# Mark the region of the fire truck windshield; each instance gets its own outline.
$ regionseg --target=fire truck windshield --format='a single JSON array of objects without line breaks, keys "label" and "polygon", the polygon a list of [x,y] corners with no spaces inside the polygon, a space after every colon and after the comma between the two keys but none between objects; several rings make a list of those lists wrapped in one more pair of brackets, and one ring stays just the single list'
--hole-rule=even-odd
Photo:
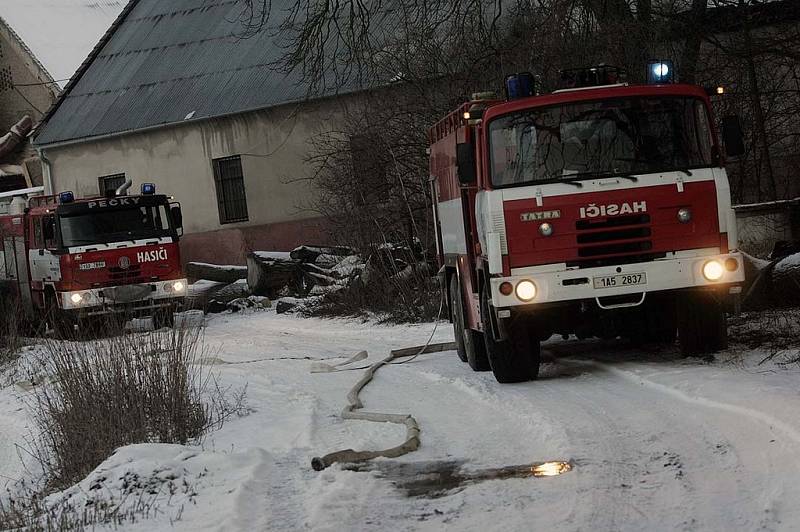
[{"label": "fire truck windshield", "polygon": [[495,187],[514,186],[535,183],[578,180],[602,176],[641,174],[705,167],[712,165],[712,135],[705,106],[701,99],[688,97],[632,97],[575,103],[527,110],[499,117],[489,124],[492,182]]},{"label": "fire truck windshield", "polygon": [[91,244],[117,242],[156,238],[172,236],[173,231],[170,227],[170,221],[166,205],[156,205],[152,206],[140,206],[112,209],[94,212],[82,212],[78,214],[61,214],[59,218],[62,245],[66,248]]}]

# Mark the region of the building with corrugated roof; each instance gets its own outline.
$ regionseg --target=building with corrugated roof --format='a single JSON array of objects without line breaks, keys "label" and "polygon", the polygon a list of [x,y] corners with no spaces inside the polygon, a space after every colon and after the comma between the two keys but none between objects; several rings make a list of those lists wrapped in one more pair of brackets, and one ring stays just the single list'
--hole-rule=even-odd
[{"label": "building with corrugated roof", "polygon": [[[355,95],[306,100],[306,87],[272,67],[285,51],[276,40],[275,19],[260,31],[247,33],[241,23],[242,3],[223,0],[132,0],[70,83],[36,134],[36,143],[46,158],[45,187],[52,192],[71,190],[80,196],[98,195],[130,178],[138,188],[143,182],[155,182],[161,191],[173,195],[183,206],[185,234],[181,243],[184,260],[242,264],[248,249],[286,250],[305,242],[316,242],[324,235],[319,216],[311,210],[315,191],[308,179],[309,139],[343,121],[343,108]],[[272,12],[278,14],[291,3],[272,2]]]}]

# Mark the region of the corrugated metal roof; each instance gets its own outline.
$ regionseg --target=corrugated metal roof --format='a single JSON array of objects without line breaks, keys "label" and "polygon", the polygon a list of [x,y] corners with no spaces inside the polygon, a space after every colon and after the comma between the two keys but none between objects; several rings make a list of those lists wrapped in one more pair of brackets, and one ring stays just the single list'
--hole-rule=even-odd
[{"label": "corrugated metal roof", "polygon": [[0,0],[0,15],[31,51],[35,57],[55,80],[65,80],[71,78],[92,49],[109,27],[126,4],[126,0]]},{"label": "corrugated metal roof", "polygon": [[281,13],[291,5],[291,0],[273,0],[270,27],[243,39],[244,27],[239,23],[243,5],[238,0],[134,0],[129,10],[115,26],[84,71],[67,89],[58,106],[37,134],[36,144],[41,145],[118,133],[179,122],[194,111],[193,119],[221,116],[303,99],[306,91],[296,83],[271,69],[269,65],[281,57],[283,50],[276,41],[274,28]]}]

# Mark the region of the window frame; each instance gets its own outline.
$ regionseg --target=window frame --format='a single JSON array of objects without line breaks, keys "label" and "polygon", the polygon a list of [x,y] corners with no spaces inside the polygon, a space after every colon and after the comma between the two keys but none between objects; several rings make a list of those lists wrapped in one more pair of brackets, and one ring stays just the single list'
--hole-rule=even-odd
[{"label": "window frame", "polygon": [[[486,178],[492,190],[528,186],[539,186],[544,184],[565,183],[563,177],[540,180],[532,180],[519,183],[503,184],[495,184],[494,159],[491,136],[493,125],[498,121],[513,115],[530,111],[545,111],[562,107],[601,102],[605,99],[573,100],[565,103],[556,103],[517,110],[493,116],[485,126],[486,149],[488,150],[489,164],[488,174]],[[699,128],[696,103],[705,109],[705,117],[710,127],[711,122],[710,115],[710,110],[703,99],[699,95],[669,94],[665,95],[642,95],[620,96],[609,99],[620,100],[675,99],[692,100],[692,111],[695,121],[695,134]],[[688,165],[684,168],[688,170],[711,168],[715,164],[713,154],[714,147],[717,141],[713,128],[710,128],[708,132],[711,136],[709,140],[711,148],[709,163]],[[681,169],[670,169],[648,172],[636,172],[636,175],[673,171],[677,171]],[[585,175],[568,181],[582,181],[596,178],[596,176]]]},{"label": "window frame", "polygon": [[[212,159],[212,167],[220,225],[246,222],[249,221],[249,213],[245,181],[241,155],[234,155]],[[233,187],[240,188],[241,198],[226,197],[226,182],[233,183]],[[223,165],[232,162],[239,163],[233,166],[223,169]],[[223,170],[229,170],[228,175],[223,176]],[[236,194],[237,190],[229,190],[230,193]],[[234,171],[233,175],[229,174],[231,169]]]},{"label": "window frame", "polygon": [[[122,179],[120,186],[125,183],[127,176],[123,171],[122,173],[109,174],[98,177],[98,189],[101,196],[105,196],[108,190],[111,190],[105,187],[105,183],[114,179]],[[112,188],[115,190],[120,187],[118,186]]]}]

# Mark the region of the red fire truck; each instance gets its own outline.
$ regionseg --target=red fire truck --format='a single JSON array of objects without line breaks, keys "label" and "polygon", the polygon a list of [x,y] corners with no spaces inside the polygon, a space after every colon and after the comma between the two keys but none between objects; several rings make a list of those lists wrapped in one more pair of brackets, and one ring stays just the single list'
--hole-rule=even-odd
[{"label": "red fire truck", "polygon": [[[536,96],[530,74],[510,76],[506,83],[507,99],[477,95],[432,127],[429,134],[440,264],[440,281],[447,300],[460,358],[477,371],[491,369],[499,382],[520,382],[538,377],[541,341],[554,334],[609,338],[626,337],[645,342],[674,342],[677,334],[684,354],[712,352],[727,346],[726,311],[745,280],[722,150],[717,138],[707,89],[672,82],[671,63],[660,61],[649,65],[649,84],[632,85],[622,82],[619,69],[604,67],[564,72],[568,88]],[[737,118],[723,119],[723,136],[728,155],[738,155],[743,148]]]},{"label": "red fire truck", "polygon": [[170,204],[168,196],[156,193],[155,184],[143,184],[141,195],[126,195],[129,182],[104,197],[76,199],[72,192],[63,192],[56,196],[37,196],[26,200],[18,197],[11,203],[8,214],[0,215],[0,298],[19,303],[29,318],[50,324],[59,335],[69,335],[78,327],[101,317],[152,315],[159,326],[171,325],[174,311],[183,305],[188,284],[181,267],[178,242],[182,229],[182,217],[179,203]]}]

